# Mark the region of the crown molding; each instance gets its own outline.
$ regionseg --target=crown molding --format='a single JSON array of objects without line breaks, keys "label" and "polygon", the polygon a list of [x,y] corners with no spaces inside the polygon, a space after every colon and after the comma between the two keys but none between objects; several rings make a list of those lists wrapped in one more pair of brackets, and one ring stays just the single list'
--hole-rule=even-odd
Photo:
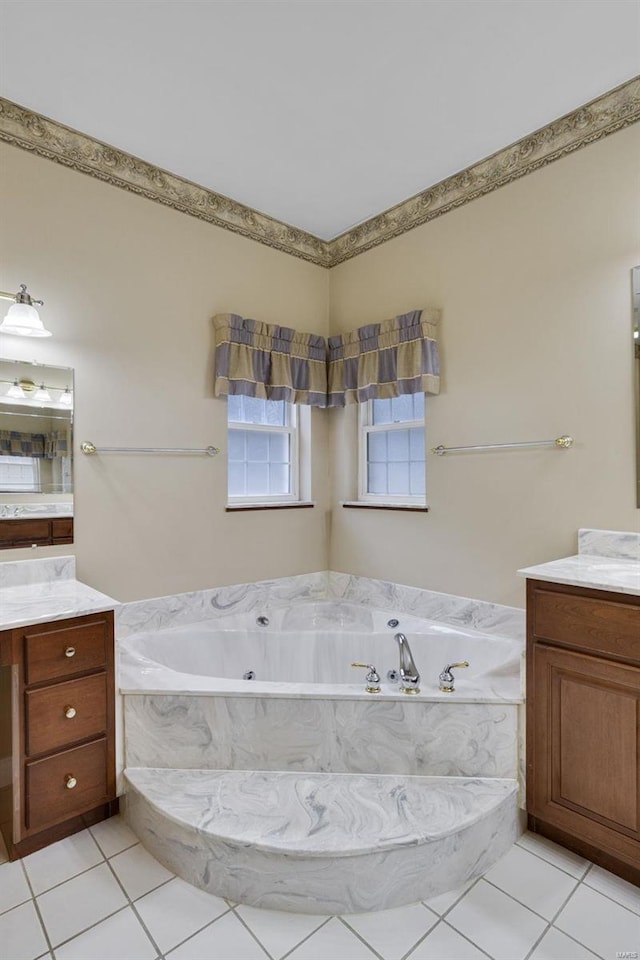
[{"label": "crown molding", "polygon": [[640,76],[624,84],[475,164],[368,220],[330,241],[326,241],[173,174],[0,97],[0,140],[83,173],[320,266],[332,267],[390,240],[640,120]]},{"label": "crown molding", "polygon": [[323,266],[329,266],[326,243],[310,234],[270,217],[231,199],[171,173],[3,98],[0,98],[0,139],[11,144],[72,169],[259,242],[275,249]]},{"label": "crown molding", "polygon": [[573,152],[640,120],[640,76],[622,85],[473,165],[353,228],[329,242],[330,266],[334,266],[403,234],[410,230],[528,174]]}]

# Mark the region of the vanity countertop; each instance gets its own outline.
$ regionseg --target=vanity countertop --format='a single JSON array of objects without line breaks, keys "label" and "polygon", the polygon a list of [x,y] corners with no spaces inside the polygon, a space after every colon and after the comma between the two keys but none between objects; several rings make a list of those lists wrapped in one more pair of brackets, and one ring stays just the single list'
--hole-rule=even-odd
[{"label": "vanity countertop", "polygon": [[117,601],[75,579],[56,580],[23,585],[0,587],[0,630],[11,629],[26,625],[59,620],[113,609],[119,605]]},{"label": "vanity countertop", "polygon": [[581,554],[525,568],[518,571],[519,576],[537,580],[547,581],[594,589],[640,596],[640,561],[599,555]]}]

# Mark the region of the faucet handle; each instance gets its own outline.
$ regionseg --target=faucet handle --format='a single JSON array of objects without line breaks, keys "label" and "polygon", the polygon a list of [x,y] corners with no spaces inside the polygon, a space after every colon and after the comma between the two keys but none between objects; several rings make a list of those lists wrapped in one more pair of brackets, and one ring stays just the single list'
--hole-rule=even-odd
[{"label": "faucet handle", "polygon": [[452,672],[452,669],[469,667],[469,661],[463,661],[452,663],[445,666],[439,676],[440,685],[439,688],[441,692],[451,693],[454,692],[454,681],[455,679]]},{"label": "faucet handle", "polygon": [[363,668],[368,671],[365,678],[366,684],[365,691],[370,694],[381,693],[380,678],[375,665],[357,662],[352,662],[351,667]]}]

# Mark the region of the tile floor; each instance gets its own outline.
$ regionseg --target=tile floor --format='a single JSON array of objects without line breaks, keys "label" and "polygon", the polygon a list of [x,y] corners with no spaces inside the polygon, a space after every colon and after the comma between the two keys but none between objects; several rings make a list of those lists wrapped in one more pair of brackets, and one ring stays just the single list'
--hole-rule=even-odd
[{"label": "tile floor", "polygon": [[472,960],[489,957],[498,960],[628,960],[640,956],[640,889],[542,838],[527,834],[483,878],[427,902],[375,913],[329,917],[282,913],[229,903],[185,884],[148,854],[118,816],[12,864],[8,862],[3,848],[0,852],[0,957],[4,960],[156,960],[280,960],[285,957],[295,960]]}]

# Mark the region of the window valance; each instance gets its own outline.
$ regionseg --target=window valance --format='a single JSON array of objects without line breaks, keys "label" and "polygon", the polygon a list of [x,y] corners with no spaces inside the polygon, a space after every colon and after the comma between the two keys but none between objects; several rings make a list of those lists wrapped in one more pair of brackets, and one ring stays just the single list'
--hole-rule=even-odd
[{"label": "window valance", "polygon": [[40,458],[45,458],[45,435],[20,432],[16,431],[0,430],[0,455],[6,456]]},{"label": "window valance", "polygon": [[328,406],[343,406],[347,403],[364,402],[373,399],[384,399],[421,392],[436,395],[439,391],[439,359],[437,339],[437,326],[440,316],[439,309],[413,311],[379,323],[363,326],[352,332],[329,338]]},{"label": "window valance", "polygon": [[325,338],[314,334],[300,333],[290,328],[268,324],[234,314],[221,314],[214,318],[215,340],[215,396],[241,395],[272,400],[280,400],[312,406],[325,407],[327,403],[327,348]]}]

